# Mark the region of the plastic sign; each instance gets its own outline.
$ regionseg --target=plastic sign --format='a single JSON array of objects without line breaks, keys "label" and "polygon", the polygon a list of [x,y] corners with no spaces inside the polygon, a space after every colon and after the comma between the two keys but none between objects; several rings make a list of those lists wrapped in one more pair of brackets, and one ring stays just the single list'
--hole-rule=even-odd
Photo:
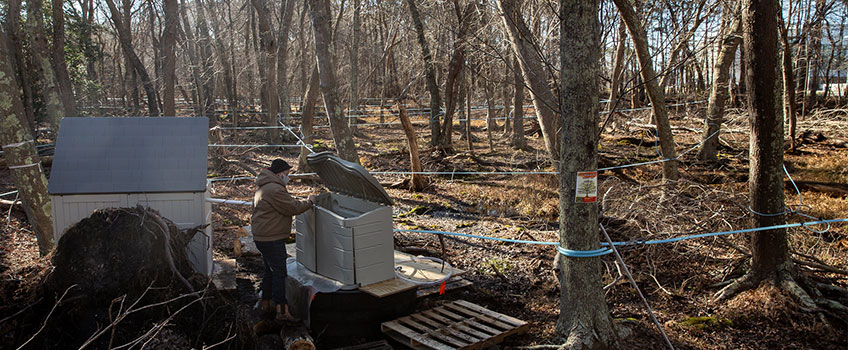
[{"label": "plastic sign", "polygon": [[597,182],[597,171],[590,171],[588,172],[577,172],[576,187],[576,202],[581,203],[593,203],[597,201],[597,191],[598,187]]}]

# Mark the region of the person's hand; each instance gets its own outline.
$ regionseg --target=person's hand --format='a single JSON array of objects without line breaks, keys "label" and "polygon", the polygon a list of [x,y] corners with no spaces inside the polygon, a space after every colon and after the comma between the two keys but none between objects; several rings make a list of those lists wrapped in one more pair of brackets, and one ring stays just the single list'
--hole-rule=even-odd
[{"label": "person's hand", "polygon": [[311,201],[313,205],[317,204],[317,196],[313,194],[314,195],[309,195],[308,199]]}]

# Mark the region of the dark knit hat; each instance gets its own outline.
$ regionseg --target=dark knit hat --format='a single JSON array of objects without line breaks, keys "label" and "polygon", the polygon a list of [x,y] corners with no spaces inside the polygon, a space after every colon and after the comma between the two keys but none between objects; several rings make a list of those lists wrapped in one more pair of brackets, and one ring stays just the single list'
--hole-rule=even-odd
[{"label": "dark knit hat", "polygon": [[270,167],[269,168],[270,171],[276,174],[292,168],[285,160],[281,159],[276,159],[274,160],[273,160]]}]

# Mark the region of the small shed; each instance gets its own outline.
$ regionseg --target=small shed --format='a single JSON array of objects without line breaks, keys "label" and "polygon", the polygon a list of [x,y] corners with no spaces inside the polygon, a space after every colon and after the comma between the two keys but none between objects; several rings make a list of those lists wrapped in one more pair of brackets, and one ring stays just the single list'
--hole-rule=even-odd
[{"label": "small shed", "polygon": [[197,234],[188,245],[187,254],[195,270],[210,276],[212,272],[211,204],[204,200],[208,197],[207,182],[208,117],[159,118],[110,118],[64,118],[60,125],[48,187],[53,212],[54,236],[57,242],[65,230],[97,209],[113,207],[133,207],[138,204],[155,209],[182,229],[208,224],[204,234]]}]

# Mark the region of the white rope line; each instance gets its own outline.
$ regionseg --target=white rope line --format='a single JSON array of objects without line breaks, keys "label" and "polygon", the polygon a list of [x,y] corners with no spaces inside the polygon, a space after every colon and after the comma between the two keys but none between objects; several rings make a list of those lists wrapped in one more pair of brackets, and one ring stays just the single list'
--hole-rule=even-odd
[{"label": "white rope line", "polygon": [[41,164],[40,160],[39,162],[27,164],[22,165],[8,166],[9,169],[19,169],[31,167],[35,166],[39,166]]},{"label": "white rope line", "polygon": [[30,143],[35,142],[32,140],[26,140],[18,143],[14,143],[5,145],[2,146],[3,149],[9,148],[13,148],[20,147],[28,143]]}]

